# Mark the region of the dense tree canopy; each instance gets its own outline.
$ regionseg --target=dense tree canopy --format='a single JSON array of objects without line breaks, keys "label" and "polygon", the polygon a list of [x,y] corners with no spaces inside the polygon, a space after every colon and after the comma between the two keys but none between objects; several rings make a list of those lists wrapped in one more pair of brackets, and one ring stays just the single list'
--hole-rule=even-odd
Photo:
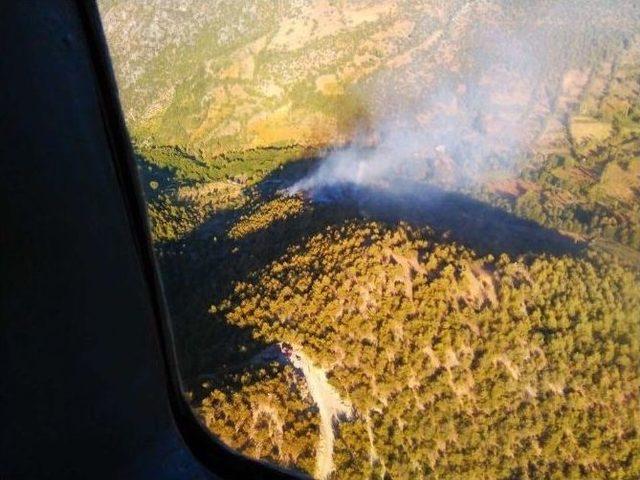
[{"label": "dense tree canopy", "polygon": [[[580,259],[568,257],[478,258],[465,247],[433,241],[428,230],[359,222],[331,228],[288,250],[284,256],[236,287],[234,292],[214,310],[233,324],[251,327],[256,338],[265,343],[286,342],[300,347],[328,372],[331,382],[355,405],[356,419],[341,424],[334,455],[341,478],[368,471],[398,479],[435,475],[444,478],[585,478],[633,478],[640,473],[637,413],[640,356],[640,299],[637,293],[637,275],[596,254]],[[262,385],[274,395],[289,391],[295,383],[282,377]],[[232,403],[218,407],[242,424]],[[222,429],[213,429],[225,440],[239,443]],[[212,412],[211,403],[203,403],[204,412]]]}]

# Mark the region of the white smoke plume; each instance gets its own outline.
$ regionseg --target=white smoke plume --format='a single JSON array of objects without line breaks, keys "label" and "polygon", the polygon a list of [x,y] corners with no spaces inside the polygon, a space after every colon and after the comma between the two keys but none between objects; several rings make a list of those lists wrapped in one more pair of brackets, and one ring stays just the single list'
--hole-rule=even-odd
[{"label": "white smoke plume", "polygon": [[[631,5],[626,2],[595,1],[587,10],[581,2],[566,1],[533,2],[530,9],[504,4],[496,9],[496,17],[488,20],[485,12],[481,24],[464,27],[470,32],[464,39],[464,48],[457,48],[456,66],[438,64],[439,59],[434,57],[419,65],[423,69],[433,68],[432,81],[409,86],[403,77],[407,72],[400,70],[396,73],[387,72],[370,92],[373,127],[356,136],[348,146],[327,151],[319,168],[289,188],[290,193],[304,192],[317,198],[344,188],[377,188],[394,193],[403,193],[407,183],[427,182],[454,187],[475,185],[484,181],[495,172],[514,171],[532,146],[532,140],[544,127],[544,118],[554,114],[558,96],[562,94],[563,76],[570,68],[592,68],[595,57],[606,55],[610,45],[621,45],[622,41],[615,34],[629,35],[607,24],[608,15]],[[491,2],[479,2],[485,7]]]}]

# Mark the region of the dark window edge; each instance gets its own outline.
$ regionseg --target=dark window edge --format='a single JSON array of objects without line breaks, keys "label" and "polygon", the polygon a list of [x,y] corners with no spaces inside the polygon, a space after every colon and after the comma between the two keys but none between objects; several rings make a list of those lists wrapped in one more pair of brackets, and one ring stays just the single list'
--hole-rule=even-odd
[{"label": "dark window edge", "polygon": [[168,399],[176,426],[185,443],[196,459],[214,474],[226,478],[259,479],[286,479],[309,478],[302,474],[267,462],[249,458],[233,450],[211,434],[197,417],[184,396],[174,343],[174,338],[157,262],[152,245],[145,201],[131,143],[120,104],[117,86],[97,5],[95,0],[75,0],[75,4],[80,15],[97,83],[97,94],[113,162],[128,216],[129,223],[155,316],[155,334],[162,356]]}]

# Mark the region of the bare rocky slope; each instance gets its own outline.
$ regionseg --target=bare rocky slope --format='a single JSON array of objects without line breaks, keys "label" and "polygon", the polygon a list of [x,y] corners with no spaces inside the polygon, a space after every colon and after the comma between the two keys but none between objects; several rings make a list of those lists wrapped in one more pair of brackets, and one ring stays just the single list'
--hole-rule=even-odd
[{"label": "bare rocky slope", "polygon": [[440,112],[467,115],[477,101],[500,104],[496,118],[485,118],[487,132],[515,122],[532,138],[543,132],[551,113],[560,121],[603,53],[613,54],[637,28],[639,12],[632,1],[611,2],[602,0],[550,2],[546,1],[527,2],[526,7],[498,0],[437,2],[419,2],[395,0],[249,2],[176,0],[116,0],[99,2],[129,123],[137,138],[163,145],[178,145],[208,157],[229,150],[277,144],[321,145],[346,141],[354,133],[400,112],[413,121],[428,125],[436,103]]}]

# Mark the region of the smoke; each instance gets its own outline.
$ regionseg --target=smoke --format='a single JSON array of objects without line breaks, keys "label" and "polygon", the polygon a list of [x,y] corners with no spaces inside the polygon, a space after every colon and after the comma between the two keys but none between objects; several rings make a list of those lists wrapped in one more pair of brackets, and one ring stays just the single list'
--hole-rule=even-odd
[{"label": "smoke", "polygon": [[[325,152],[324,160],[315,171],[289,188],[290,193],[304,192],[317,199],[339,195],[342,190],[363,187],[397,193],[405,192],[409,184],[432,183],[453,188],[476,186],[499,172],[516,172],[532,147],[534,139],[545,127],[545,120],[552,116],[562,89],[564,74],[568,69],[583,66],[593,59],[598,39],[612,32],[606,23],[598,24],[605,14],[595,17],[574,1],[536,3],[537,8],[497,7],[497,3],[477,2],[480,7],[466,10],[466,17],[457,16],[456,23],[430,55],[417,59],[406,69],[388,70],[371,82],[368,92],[374,127],[364,128],[348,146]],[[604,1],[600,6],[606,14],[616,10],[617,6]]]},{"label": "smoke", "polygon": [[359,133],[353,141],[346,147],[326,152],[323,161],[311,175],[301,180],[290,189],[291,194],[301,191],[320,193],[336,186],[356,186],[385,189],[398,193],[405,189],[404,179],[413,183],[422,181],[454,187],[480,182],[492,168],[510,168],[516,153],[522,145],[522,136],[517,126],[519,112],[496,112],[496,107],[490,103],[494,93],[478,87],[476,92],[467,92],[465,84],[461,84],[454,90],[445,87],[434,95],[416,112],[396,112],[379,120],[371,130]]}]

